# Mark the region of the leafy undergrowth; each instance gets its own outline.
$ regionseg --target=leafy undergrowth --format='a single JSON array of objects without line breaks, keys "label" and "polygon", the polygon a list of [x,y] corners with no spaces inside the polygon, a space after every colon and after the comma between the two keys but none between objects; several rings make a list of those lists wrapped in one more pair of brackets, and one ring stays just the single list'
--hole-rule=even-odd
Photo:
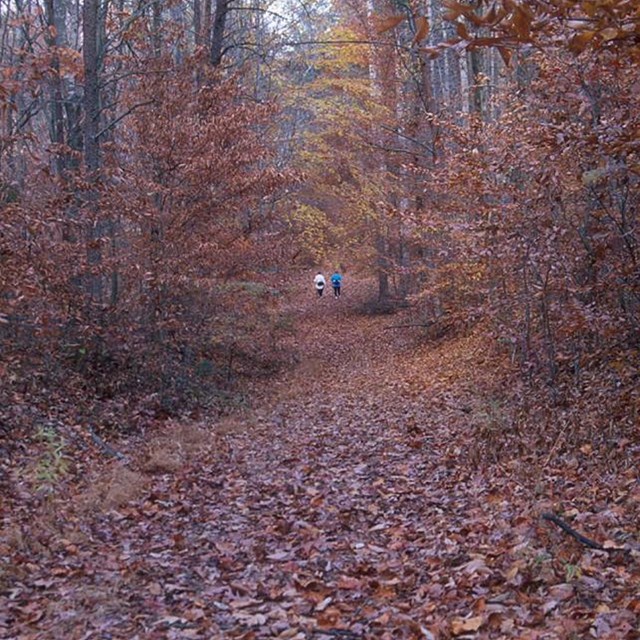
[{"label": "leafy undergrowth", "polygon": [[[490,357],[484,340],[476,333],[419,344],[411,330],[389,329],[390,318],[357,315],[369,291],[366,283],[347,287],[342,300],[311,298],[302,284],[294,296],[301,361],[296,369],[253,391],[254,409],[213,424],[172,425],[124,461],[84,467],[84,481],[38,496],[18,479],[3,506],[3,534],[0,543],[0,636],[19,639],[160,638],[326,639],[331,638],[633,638],[640,624],[640,554],[637,543],[640,508],[636,450],[630,447],[628,464],[602,457],[587,444],[572,453],[559,445],[540,453],[528,448],[524,425],[510,457],[500,444],[513,436],[509,407],[495,399],[494,371],[506,365]],[[551,511],[606,549],[591,549],[540,516]],[[47,442],[50,458],[44,468],[55,474],[55,443]],[[492,458],[491,446],[502,453]]]}]

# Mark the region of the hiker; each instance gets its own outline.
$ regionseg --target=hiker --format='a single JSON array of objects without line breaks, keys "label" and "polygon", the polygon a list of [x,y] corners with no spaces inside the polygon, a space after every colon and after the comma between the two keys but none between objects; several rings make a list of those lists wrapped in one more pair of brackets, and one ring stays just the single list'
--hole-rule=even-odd
[{"label": "hiker", "polygon": [[331,277],[331,281],[333,288],[334,293],[334,297],[338,298],[341,294],[341,288],[342,276],[337,270]]},{"label": "hiker", "polygon": [[321,272],[318,272],[314,279],[314,283],[319,298],[323,295],[324,288],[326,284],[326,281],[324,277]]}]

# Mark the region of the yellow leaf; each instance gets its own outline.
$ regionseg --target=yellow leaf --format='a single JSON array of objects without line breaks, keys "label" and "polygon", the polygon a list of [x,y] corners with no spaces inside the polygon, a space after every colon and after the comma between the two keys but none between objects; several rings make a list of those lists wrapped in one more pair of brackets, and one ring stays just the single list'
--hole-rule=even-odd
[{"label": "yellow leaf", "polygon": [[429,32],[429,24],[427,18],[423,16],[416,17],[416,33],[413,42],[414,44],[420,42],[426,38]]},{"label": "yellow leaf", "polygon": [[462,633],[469,631],[477,631],[482,625],[484,621],[483,616],[476,616],[468,619],[454,618],[452,621],[452,631],[454,635],[459,635]]},{"label": "yellow leaf", "polygon": [[399,25],[405,19],[405,15],[395,15],[385,18],[378,18],[376,21],[376,29],[377,33],[382,33],[392,29]]},{"label": "yellow leaf", "polygon": [[618,35],[618,30],[612,27],[608,27],[600,31],[599,33],[601,37],[604,41],[609,41],[615,39]]}]

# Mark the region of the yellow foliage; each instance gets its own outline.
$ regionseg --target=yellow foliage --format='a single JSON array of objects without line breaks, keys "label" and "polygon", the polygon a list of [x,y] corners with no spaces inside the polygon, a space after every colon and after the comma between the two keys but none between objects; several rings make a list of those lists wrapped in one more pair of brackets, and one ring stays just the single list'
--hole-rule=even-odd
[{"label": "yellow foliage", "polygon": [[293,231],[298,236],[299,242],[303,250],[316,262],[322,262],[326,255],[330,222],[325,212],[317,208],[307,204],[300,204],[289,214],[289,221]]}]

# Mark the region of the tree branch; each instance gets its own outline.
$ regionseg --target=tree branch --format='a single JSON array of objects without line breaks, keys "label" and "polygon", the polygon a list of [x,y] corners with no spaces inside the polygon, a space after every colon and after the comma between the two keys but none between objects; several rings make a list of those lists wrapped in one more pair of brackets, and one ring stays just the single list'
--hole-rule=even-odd
[{"label": "tree branch", "polygon": [[551,521],[564,531],[573,537],[578,541],[588,547],[599,550],[607,550],[599,543],[588,538],[577,531],[553,513],[546,512],[541,515],[544,520]]},{"label": "tree branch", "polygon": [[109,456],[121,460],[125,460],[126,456],[113,448],[101,438],[95,431],[92,425],[89,425],[88,428],[89,432],[94,443],[103,451]]},{"label": "tree branch", "polygon": [[412,50],[410,47],[399,45],[393,42],[378,41],[370,40],[304,40],[302,41],[286,41],[281,43],[282,46],[290,46],[321,45],[334,45],[338,46],[349,45],[368,45],[383,46],[402,49],[408,51]]},{"label": "tree branch", "polygon": [[141,107],[149,105],[155,103],[155,98],[147,101],[140,103],[134,105],[124,113],[110,123],[99,132],[95,135],[94,139],[97,140],[103,135],[113,128],[117,124],[122,120],[129,115],[135,110]]}]

